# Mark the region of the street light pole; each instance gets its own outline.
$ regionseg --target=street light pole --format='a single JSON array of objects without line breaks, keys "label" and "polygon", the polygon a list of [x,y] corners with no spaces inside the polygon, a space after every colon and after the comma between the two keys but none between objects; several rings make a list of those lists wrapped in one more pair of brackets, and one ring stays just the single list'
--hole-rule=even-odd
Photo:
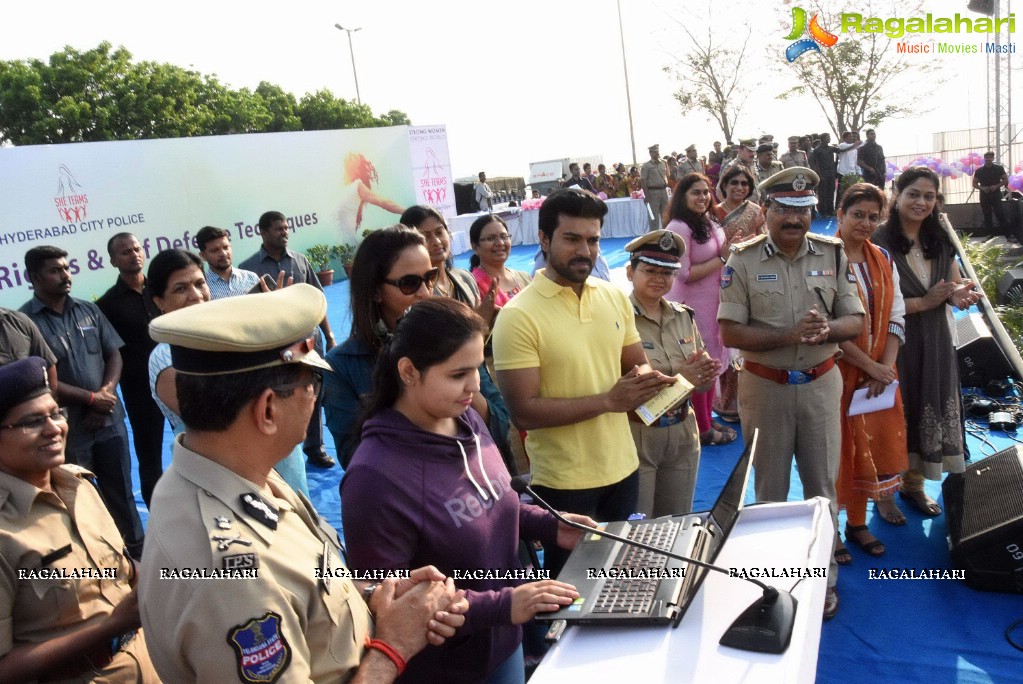
[{"label": "street light pole", "polygon": [[629,122],[630,137],[631,141],[633,160],[633,164],[637,164],[637,158],[634,134],[630,92],[624,38],[624,33],[622,25],[621,4],[620,0],[617,3],[618,19],[621,43],[623,67],[625,78],[625,85]]},{"label": "street light pole", "polygon": [[335,26],[338,30],[345,31],[348,35],[348,40],[349,44],[354,78],[358,104],[361,105],[361,97],[359,89],[358,81],[351,35],[354,32],[361,30],[361,26],[353,29],[347,29],[336,22]]}]

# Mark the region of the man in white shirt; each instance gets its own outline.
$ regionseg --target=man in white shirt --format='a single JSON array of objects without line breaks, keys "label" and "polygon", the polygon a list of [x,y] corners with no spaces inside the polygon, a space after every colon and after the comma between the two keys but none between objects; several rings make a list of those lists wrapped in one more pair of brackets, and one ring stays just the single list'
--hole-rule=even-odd
[{"label": "man in white shirt", "polygon": [[479,206],[479,212],[491,212],[493,209],[493,201],[494,193],[486,183],[486,173],[481,171],[479,174],[479,181],[475,186],[475,199]]},{"label": "man in white shirt", "polygon": [[846,188],[862,180],[857,162],[858,154],[858,149],[863,143],[856,131],[846,131],[842,137],[842,141],[838,146],[839,151],[837,168],[840,180],[838,197],[839,201]]}]

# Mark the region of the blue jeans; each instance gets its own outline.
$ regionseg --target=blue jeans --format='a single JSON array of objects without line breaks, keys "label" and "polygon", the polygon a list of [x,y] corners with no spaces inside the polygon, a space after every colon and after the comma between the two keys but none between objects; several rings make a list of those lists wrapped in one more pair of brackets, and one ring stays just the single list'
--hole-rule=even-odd
[{"label": "blue jeans", "polygon": [[486,684],[524,684],[525,680],[525,671],[523,651],[521,643],[514,653],[500,665],[495,670],[486,680]]},{"label": "blue jeans", "polygon": [[[601,487],[575,490],[555,489],[536,484],[531,489],[558,511],[588,515],[599,522],[605,522],[625,520],[637,510],[639,487],[639,475],[637,470],[619,482]],[[544,565],[552,577],[556,577],[567,561],[570,551],[559,548],[544,548]]]}]

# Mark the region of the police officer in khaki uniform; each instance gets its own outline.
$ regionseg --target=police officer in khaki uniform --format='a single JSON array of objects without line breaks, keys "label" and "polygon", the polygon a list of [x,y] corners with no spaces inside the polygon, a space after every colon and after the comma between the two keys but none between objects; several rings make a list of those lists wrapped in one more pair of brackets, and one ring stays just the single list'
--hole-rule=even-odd
[{"label": "police officer in khaki uniform", "polygon": [[[671,288],[685,250],[685,242],[681,236],[669,230],[658,230],[632,240],[625,248],[630,254],[630,264],[626,267],[627,276],[634,286],[630,297],[643,347],[652,368],[670,376],[679,373],[700,391],[707,391],[721,370],[721,364],[708,354],[696,326],[692,309],[682,304],[668,301],[663,297]],[[639,457],[639,490],[638,509],[650,518],[691,512],[701,448],[695,414],[687,398],[683,403],[669,410],[648,427],[634,412],[629,412],[630,426]]]},{"label": "police officer in khaki uniform", "polygon": [[[756,150],[756,158],[753,165],[753,173],[759,187],[767,179],[782,171],[784,167],[782,163],[774,158],[774,147],[772,143],[768,142],[764,142],[759,145]],[[761,193],[761,198],[763,201],[763,196]]]},{"label": "police officer in khaki uniform", "polygon": [[101,499],[90,472],[76,465],[64,464],[64,448],[68,427],[66,412],[59,408],[48,384],[46,360],[32,355],[0,367],[0,526],[0,682],[54,681],[69,682],[158,683],[141,631],[135,583],[135,564],[123,549],[120,533]]},{"label": "police officer in khaki uniform", "polygon": [[678,161],[678,179],[689,173],[705,173],[704,165],[697,157],[697,149],[694,143],[685,148],[686,156]]},{"label": "police officer in khaki uniform", "polygon": [[663,215],[668,206],[668,175],[666,163],[660,159],[659,150],[659,145],[655,144],[648,148],[651,159],[643,164],[640,171],[640,182],[650,212],[649,223],[649,231],[660,229]]},{"label": "police officer in khaki uniform", "polygon": [[[864,313],[840,240],[808,233],[818,175],[806,167],[791,167],[767,179],[758,187],[767,199],[764,208],[768,233],[737,246],[728,261],[721,276],[721,301],[718,314],[724,344],[742,351],[745,360],[738,387],[740,421],[747,441],[757,427],[760,431],[755,468],[755,489],[759,501],[787,501],[793,453],[806,497],[822,496],[830,499],[833,519],[837,517],[835,485],[839,467],[841,375],[834,365],[839,343],[858,335]],[[831,618],[837,610],[837,564],[831,561],[824,617]]]},{"label": "police officer in khaki uniform", "polygon": [[319,373],[330,368],[315,352],[311,333],[327,312],[323,294],[309,285],[299,284],[275,292],[221,300],[160,316],[149,326],[153,340],[170,343],[181,414],[187,430],[175,441],[173,463],[156,487],[140,584],[141,615],[154,664],[166,682],[282,682],[391,681],[403,671],[406,661],[429,643],[440,643],[464,622],[465,598],[434,568],[419,568],[406,580],[371,584],[350,580],[336,532],[319,517],[308,500],[291,489],[271,468],[302,441],[322,383]]},{"label": "police officer in khaki uniform", "polygon": [[808,167],[808,158],[806,152],[798,148],[799,136],[791,136],[787,138],[788,144],[788,150],[780,156],[780,160],[784,168],[790,168],[795,166]]}]

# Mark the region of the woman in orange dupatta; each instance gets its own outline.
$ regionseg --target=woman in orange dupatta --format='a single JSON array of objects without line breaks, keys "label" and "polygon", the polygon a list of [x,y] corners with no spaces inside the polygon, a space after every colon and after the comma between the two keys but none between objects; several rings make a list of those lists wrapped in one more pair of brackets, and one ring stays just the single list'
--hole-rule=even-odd
[{"label": "woman in orange dupatta", "polygon": [[[848,412],[854,390],[866,387],[870,397],[881,394],[897,377],[895,366],[899,348],[904,338],[905,307],[896,270],[888,253],[868,241],[885,210],[885,197],[874,185],[860,183],[852,186],[843,194],[838,214],[839,230],[866,314],[859,337],[839,345],[844,354],[838,363],[843,377],[841,459],[836,487],[839,505],[847,510],[846,539],[874,557],[883,555],[886,547],[866,527],[867,499],[875,499],[880,516],[891,524],[905,524],[905,519],[893,501],[893,495],[901,485],[900,474],[908,465],[905,421],[900,391],[895,388],[895,405],[891,408],[849,417]],[[853,558],[840,540],[835,551],[836,562],[847,565]]]}]

